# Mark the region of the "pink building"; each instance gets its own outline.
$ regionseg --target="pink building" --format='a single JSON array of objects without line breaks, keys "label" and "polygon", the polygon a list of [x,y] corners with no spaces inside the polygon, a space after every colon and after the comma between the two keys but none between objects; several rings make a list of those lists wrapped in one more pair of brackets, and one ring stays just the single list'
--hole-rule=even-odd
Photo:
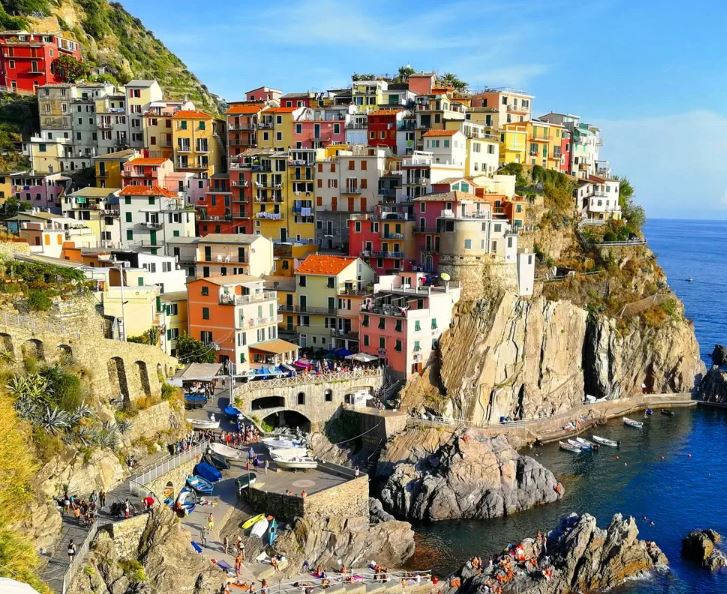
[{"label": "pink building", "polygon": [[282,94],[280,90],[275,89],[264,86],[245,92],[245,101],[258,101],[260,102],[275,101],[279,100]]},{"label": "pink building", "polygon": [[166,187],[166,177],[174,171],[173,163],[170,159],[162,157],[138,157],[125,162],[122,169],[121,175],[123,188],[130,185],[138,185]]},{"label": "pink building", "polygon": [[304,149],[325,147],[331,144],[344,144],[346,139],[345,115],[339,110],[328,110],[320,108],[306,108],[299,114],[294,114],[294,137],[295,147]]},{"label": "pink building", "polygon": [[365,261],[379,274],[394,274],[400,271],[411,271],[416,263],[416,245],[414,233],[414,220],[410,218],[404,210],[398,211],[384,211],[381,206],[377,206],[374,214],[354,214],[348,219],[349,255],[361,257]]},{"label": "pink building", "polygon": [[57,213],[61,213],[61,198],[69,187],[71,182],[70,178],[58,173],[52,174],[36,174],[32,172],[20,172],[11,174],[12,195],[32,207]]},{"label": "pink building", "polygon": [[420,273],[402,273],[398,275],[380,277],[380,282],[374,285],[374,295],[364,298],[359,315],[359,350],[381,358],[396,376],[406,378],[415,373],[421,373],[435,350],[442,332],[447,329],[452,319],[454,305],[460,300],[460,288],[448,286],[425,286],[425,275]]}]

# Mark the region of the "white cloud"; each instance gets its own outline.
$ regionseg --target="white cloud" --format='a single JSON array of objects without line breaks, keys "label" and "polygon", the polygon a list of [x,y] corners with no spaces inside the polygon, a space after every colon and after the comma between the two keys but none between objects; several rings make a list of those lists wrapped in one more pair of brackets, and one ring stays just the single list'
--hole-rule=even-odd
[{"label": "white cloud", "polygon": [[708,111],[691,111],[679,114],[619,120],[593,120],[601,129],[604,140],[602,155],[609,159],[616,174],[628,177],[635,187],[637,200],[647,209],[647,216],[675,218],[727,218],[727,192],[725,188],[725,157],[727,153],[727,117]]}]

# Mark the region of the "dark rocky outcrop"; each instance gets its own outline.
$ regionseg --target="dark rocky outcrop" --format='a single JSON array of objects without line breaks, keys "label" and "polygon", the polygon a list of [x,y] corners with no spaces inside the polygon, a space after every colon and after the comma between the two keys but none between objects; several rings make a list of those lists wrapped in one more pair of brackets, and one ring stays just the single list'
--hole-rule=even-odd
[{"label": "dark rocky outcrop", "polygon": [[486,519],[507,515],[541,504],[555,501],[562,496],[562,488],[553,474],[532,458],[518,454],[504,436],[490,437],[475,429],[459,432],[437,428],[411,428],[393,438],[387,445],[377,466],[377,479],[382,485],[380,497],[386,509],[399,517],[420,520],[437,520],[467,518]]},{"label": "dark rocky outcrop", "polygon": [[727,365],[727,347],[720,344],[716,344],[711,355],[712,360],[714,365],[720,366]]},{"label": "dark rocky outcrop", "polygon": [[718,367],[714,366],[707,372],[697,388],[697,397],[706,402],[723,403],[727,403],[727,371],[720,370]]},{"label": "dark rocky outcrop", "polygon": [[384,510],[382,502],[378,499],[373,497],[369,497],[369,519],[372,524],[377,524],[381,522],[394,521],[395,517]]},{"label": "dark rocky outcrop", "polygon": [[[563,519],[558,527],[549,533],[545,550],[532,538],[524,540],[522,544],[526,558],[536,557],[539,566],[536,570],[530,564],[524,572],[517,572],[512,580],[504,586],[503,591],[521,594],[568,594],[606,590],[620,584],[628,578],[668,564],[667,558],[655,543],[638,539],[638,529],[633,518],[624,519],[620,514],[616,514],[606,529],[599,528],[594,517],[587,514],[579,515],[574,514]],[[476,571],[470,566],[464,566],[449,582],[448,593],[472,594],[483,591],[483,587],[491,577],[489,573]]]},{"label": "dark rocky outcrop", "polygon": [[721,542],[721,535],[715,531],[710,529],[704,530],[695,530],[689,533],[682,541],[681,553],[684,558],[699,564],[702,567],[713,571],[719,568],[727,566],[727,556],[715,546]]}]

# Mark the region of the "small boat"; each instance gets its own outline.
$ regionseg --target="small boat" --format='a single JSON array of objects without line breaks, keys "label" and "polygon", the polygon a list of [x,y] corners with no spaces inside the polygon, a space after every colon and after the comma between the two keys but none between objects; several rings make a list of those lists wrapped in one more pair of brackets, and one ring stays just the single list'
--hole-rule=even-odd
[{"label": "small boat", "polygon": [[241,453],[240,451],[220,443],[212,443],[209,447],[211,451],[227,459],[236,459],[240,458]]},{"label": "small boat", "polygon": [[282,449],[297,448],[306,447],[303,441],[298,439],[288,438],[290,439],[282,438],[266,438],[262,440],[263,444],[270,449]]},{"label": "small boat", "polygon": [[667,409],[661,409],[660,412],[660,414],[666,416],[673,417],[675,416],[675,412],[671,410]]},{"label": "small boat", "polygon": [[218,429],[220,424],[218,420],[194,419],[186,419],[192,426],[195,429],[203,430]]},{"label": "small boat", "polygon": [[269,520],[269,525],[267,533],[267,541],[268,545],[273,545],[277,537],[277,521],[273,518]]},{"label": "small boat", "polygon": [[567,442],[571,445],[579,448],[582,450],[588,450],[592,449],[591,446],[586,445],[582,444],[575,439],[568,439]]},{"label": "small boat", "polygon": [[649,416],[653,415],[654,410],[650,408],[646,408],[648,409],[645,409],[644,414],[645,416]]},{"label": "small boat", "polygon": [[627,417],[623,417],[623,423],[627,426],[634,428],[641,429],[643,428],[643,422],[641,422],[631,419]]},{"label": "small boat", "polygon": [[194,466],[192,474],[204,479],[210,483],[216,483],[222,479],[222,474],[216,467],[205,462],[200,462]]},{"label": "small boat", "polygon": [[236,484],[239,492],[246,488],[247,488],[256,482],[256,474],[251,472],[239,476],[236,480]]},{"label": "small boat", "polygon": [[244,414],[236,407],[233,405],[229,404],[224,407],[223,411],[226,416],[234,420],[238,420],[237,419]]},{"label": "small boat", "polygon": [[245,529],[249,529],[250,528],[260,520],[265,518],[265,514],[259,514],[254,516],[253,516],[243,523],[242,522],[241,528]]},{"label": "small boat", "polygon": [[207,494],[212,494],[213,490],[213,484],[207,480],[199,476],[195,475],[188,475],[185,483],[198,493]]},{"label": "small boat", "polygon": [[567,442],[560,441],[559,444],[560,449],[574,453],[579,453],[583,450],[581,448],[573,445]]},{"label": "small boat", "polygon": [[270,451],[270,455],[274,463],[279,467],[283,469],[293,470],[302,469],[313,469],[317,468],[317,462],[312,456],[283,456],[278,454],[274,451]]},{"label": "small boat", "polygon": [[601,445],[612,447],[619,447],[619,443],[616,441],[599,436],[596,435],[592,435],[593,441]]},{"label": "small boat", "polygon": [[598,449],[598,444],[592,442],[584,438],[580,437],[576,437],[575,440],[578,444],[585,448]]},{"label": "small boat", "polygon": [[254,524],[250,532],[250,536],[255,536],[262,539],[263,536],[267,530],[270,523],[264,515],[259,521]]},{"label": "small boat", "polygon": [[691,282],[689,283],[693,282],[694,279],[692,277],[688,277],[686,280],[685,278],[686,282]]},{"label": "small boat", "polygon": [[186,515],[189,515],[196,508],[196,495],[193,489],[189,487],[183,487],[180,491],[175,503],[175,509],[180,512],[182,512]]},{"label": "small boat", "polygon": [[230,463],[223,457],[216,453],[212,451],[208,451],[203,457],[203,461],[204,461],[213,466],[219,470],[225,470],[230,468]]},{"label": "small boat", "polygon": [[273,453],[284,458],[298,457],[302,457],[309,456],[309,450],[305,447],[276,448],[269,448],[269,452],[272,454]]}]

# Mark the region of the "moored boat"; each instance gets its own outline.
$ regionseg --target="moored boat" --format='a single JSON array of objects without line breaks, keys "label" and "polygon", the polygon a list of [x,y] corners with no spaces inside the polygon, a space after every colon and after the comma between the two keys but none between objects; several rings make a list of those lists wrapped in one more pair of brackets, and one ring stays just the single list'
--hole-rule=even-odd
[{"label": "moored boat", "polygon": [[212,443],[209,447],[211,451],[227,459],[236,459],[240,458],[240,451],[220,443]]},{"label": "moored boat", "polygon": [[579,447],[575,446],[567,442],[560,441],[559,444],[560,449],[574,453],[579,453],[583,450]]},{"label": "moored boat", "polygon": [[195,475],[188,475],[186,481],[187,485],[199,493],[206,494],[212,494],[213,490],[213,484],[209,481],[199,476]]},{"label": "moored boat", "polygon": [[225,470],[230,468],[230,464],[227,459],[214,452],[210,450],[203,456],[203,460],[209,464],[213,466],[219,470]]},{"label": "moored boat", "polygon": [[304,448],[305,446],[304,442],[300,439],[286,438],[279,438],[266,438],[262,440],[263,444],[270,449],[279,449],[300,448]]},{"label": "moored boat", "polygon": [[220,424],[218,420],[196,419],[187,419],[194,429],[207,430],[214,429],[218,429]]},{"label": "moored boat", "polygon": [[601,445],[612,447],[619,447],[619,443],[616,441],[596,435],[592,435],[593,441]]},{"label": "moored boat", "polygon": [[182,512],[186,515],[190,514],[196,507],[196,496],[194,491],[189,487],[183,487],[180,491],[175,503],[175,509],[180,512]]},{"label": "moored boat", "polygon": [[598,444],[581,437],[576,437],[575,440],[577,443],[583,447],[587,447],[593,449],[598,449]]},{"label": "moored boat", "polygon": [[291,470],[304,469],[313,469],[317,468],[317,461],[310,456],[290,456],[290,457],[278,454],[274,451],[270,451],[270,455],[273,461],[278,467]]},{"label": "moored boat", "polygon": [[582,450],[588,450],[592,449],[590,446],[582,444],[575,439],[568,439],[567,441],[569,444]]},{"label": "moored boat", "polygon": [[223,411],[226,416],[231,419],[235,420],[242,416],[242,412],[238,408],[231,404],[226,405],[223,410]]},{"label": "moored boat", "polygon": [[241,528],[246,529],[250,528],[260,520],[265,518],[265,514],[260,514],[253,516],[243,523],[241,524]]},{"label": "moored boat", "polygon": [[627,417],[623,417],[623,423],[627,426],[634,428],[641,429],[643,428],[643,422],[640,422]]}]

